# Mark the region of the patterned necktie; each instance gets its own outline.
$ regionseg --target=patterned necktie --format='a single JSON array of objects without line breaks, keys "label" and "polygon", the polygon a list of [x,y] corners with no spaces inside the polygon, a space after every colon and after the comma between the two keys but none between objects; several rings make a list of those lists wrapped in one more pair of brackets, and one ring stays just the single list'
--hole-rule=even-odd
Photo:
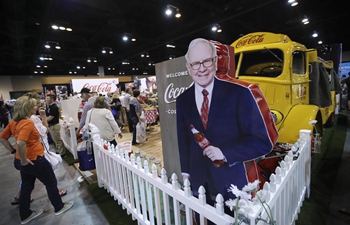
[{"label": "patterned necktie", "polygon": [[207,95],[209,94],[207,90],[205,89],[204,88],[202,92],[203,96],[203,100],[201,110],[201,116],[200,116],[205,129],[206,129],[208,119],[209,109],[209,101]]}]

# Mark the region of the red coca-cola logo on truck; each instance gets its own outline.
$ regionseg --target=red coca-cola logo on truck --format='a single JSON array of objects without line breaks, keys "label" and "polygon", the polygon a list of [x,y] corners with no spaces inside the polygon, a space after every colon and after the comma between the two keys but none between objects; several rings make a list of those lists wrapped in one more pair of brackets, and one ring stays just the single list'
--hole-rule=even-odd
[{"label": "red coca-cola logo on truck", "polygon": [[242,47],[246,45],[260,43],[264,41],[264,38],[265,34],[260,34],[262,35],[249,35],[245,37],[244,36],[241,40],[240,39],[237,43],[235,47],[237,48]]},{"label": "red coca-cola logo on truck", "polygon": [[109,92],[111,91],[111,87],[112,83],[110,82],[103,82],[99,84],[95,84],[91,85],[88,83],[84,84],[83,87],[84,88],[88,88],[92,91],[95,91],[99,93],[104,92]]}]

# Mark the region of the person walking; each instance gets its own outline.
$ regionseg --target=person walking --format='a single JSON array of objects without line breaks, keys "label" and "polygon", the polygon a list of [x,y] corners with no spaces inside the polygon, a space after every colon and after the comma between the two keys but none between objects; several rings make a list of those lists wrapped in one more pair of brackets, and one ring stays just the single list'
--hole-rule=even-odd
[{"label": "person walking", "polygon": [[133,96],[130,100],[129,105],[130,109],[129,116],[132,122],[133,126],[133,132],[132,145],[137,145],[140,144],[136,142],[136,125],[140,122],[140,118],[142,111],[141,105],[140,104],[137,98],[140,94],[140,92],[138,89],[134,89],[136,90],[133,90]]},{"label": "person walking", "polygon": [[95,100],[96,100],[97,96],[95,94],[93,97],[93,93],[89,90],[91,89],[86,88],[82,88],[81,91],[82,102],[83,100],[85,103],[83,107],[83,109],[81,117],[77,131],[77,135],[79,135],[80,131],[85,125],[86,118],[87,114],[88,111],[93,108]]},{"label": "person walking", "polygon": [[127,88],[126,91],[124,98],[124,102],[126,109],[126,114],[128,122],[129,132],[133,132],[133,123],[131,119],[129,113],[130,115],[130,100],[132,97],[133,90],[131,88]]},{"label": "person walking", "polygon": [[8,125],[9,121],[9,113],[8,108],[7,110],[3,101],[0,101],[0,128],[4,127],[4,128]]},{"label": "person walking", "polygon": [[46,98],[46,102],[48,106],[46,110],[47,122],[48,122],[50,134],[53,141],[55,145],[56,151],[63,158],[67,156],[67,150],[65,147],[60,134],[61,126],[59,122],[60,116],[59,108],[58,107],[56,103],[56,95],[52,94],[48,94]]},{"label": "person walking", "polygon": [[14,151],[15,149],[10,143],[8,139],[13,135],[15,139],[17,148],[14,163],[16,169],[20,170],[22,183],[21,188],[19,210],[20,214],[21,224],[26,224],[42,214],[45,210],[41,209],[35,210],[30,209],[30,199],[31,193],[34,188],[36,179],[38,179],[45,185],[48,196],[51,203],[54,208],[55,215],[60,215],[73,207],[74,202],[70,201],[66,203],[63,203],[58,191],[57,184],[57,180],[51,165],[44,157],[44,148],[40,141],[40,133],[35,128],[34,122],[28,118],[37,111],[37,103],[35,99],[24,96],[18,98],[14,105],[14,116],[6,128],[0,133],[0,141],[9,151]]},{"label": "person walking", "polygon": [[87,113],[87,115],[85,123],[85,129],[89,129],[89,123],[93,124],[98,128],[100,132],[101,138],[107,141],[117,147],[117,143],[115,139],[115,135],[117,134],[119,138],[123,137],[118,125],[115,120],[111,111],[111,110],[106,108],[107,102],[105,97],[104,96],[100,96],[98,97],[97,97],[94,103],[94,108],[90,109]]}]

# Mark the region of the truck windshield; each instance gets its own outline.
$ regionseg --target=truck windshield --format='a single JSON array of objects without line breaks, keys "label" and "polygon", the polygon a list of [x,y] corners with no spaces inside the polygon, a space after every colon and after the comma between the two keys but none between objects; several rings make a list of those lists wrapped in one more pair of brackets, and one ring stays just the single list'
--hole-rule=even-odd
[{"label": "truck windshield", "polygon": [[[284,61],[283,52],[279,49],[264,49],[260,50],[247,52],[238,53],[242,55],[242,61],[240,69],[238,76],[249,76],[270,77],[277,77],[282,74],[283,66],[283,59]],[[237,53],[236,57],[236,64],[237,66],[239,56]]]}]

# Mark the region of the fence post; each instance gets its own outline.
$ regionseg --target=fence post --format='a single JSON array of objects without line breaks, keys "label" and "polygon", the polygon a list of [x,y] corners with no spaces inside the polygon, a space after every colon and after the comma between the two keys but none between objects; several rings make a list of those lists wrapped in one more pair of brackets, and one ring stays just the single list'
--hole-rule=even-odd
[{"label": "fence post", "polygon": [[311,130],[309,130],[301,129],[299,135],[300,135],[300,139],[305,141],[305,155],[310,156],[305,158],[305,177],[306,193],[308,199],[310,196],[310,191],[311,173],[311,134],[312,134]]},{"label": "fence post", "polygon": [[97,176],[98,184],[99,187],[103,187],[103,183],[101,177],[101,173],[103,170],[101,163],[103,161],[99,158],[101,157],[99,150],[100,152],[100,146],[102,146],[101,139],[99,132],[99,130],[96,126],[91,123],[89,123],[89,128],[91,131],[91,136],[93,143],[93,148],[95,160],[96,168],[96,172]]},{"label": "fence post", "polygon": [[74,159],[76,159],[78,158],[77,153],[77,142],[75,126],[74,121],[72,117],[70,117],[68,121],[68,124],[70,132],[70,145]]}]

